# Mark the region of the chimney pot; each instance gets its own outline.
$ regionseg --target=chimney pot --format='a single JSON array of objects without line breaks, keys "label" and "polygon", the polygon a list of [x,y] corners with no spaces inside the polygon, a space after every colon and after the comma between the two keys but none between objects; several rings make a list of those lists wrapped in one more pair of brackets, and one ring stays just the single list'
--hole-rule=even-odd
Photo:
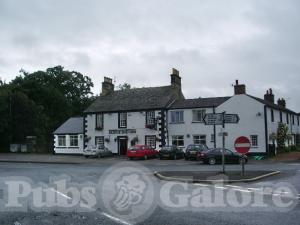
[{"label": "chimney pot", "polygon": [[242,84],[241,83],[240,85],[238,80],[236,80],[236,85],[234,87],[234,94],[237,95],[246,94],[246,85]]},{"label": "chimney pot", "polygon": [[264,96],[264,100],[274,104],[275,102],[275,100],[273,92],[271,88],[267,90],[265,95]]},{"label": "chimney pot", "polygon": [[102,91],[101,96],[105,96],[110,94],[114,92],[114,86],[112,78],[106,77],[104,77],[104,81],[102,83]]},{"label": "chimney pot", "polygon": [[179,75],[179,71],[177,69],[173,68],[172,69],[172,74],[170,75],[171,77],[171,84],[172,86],[176,86],[181,88],[181,77]]}]

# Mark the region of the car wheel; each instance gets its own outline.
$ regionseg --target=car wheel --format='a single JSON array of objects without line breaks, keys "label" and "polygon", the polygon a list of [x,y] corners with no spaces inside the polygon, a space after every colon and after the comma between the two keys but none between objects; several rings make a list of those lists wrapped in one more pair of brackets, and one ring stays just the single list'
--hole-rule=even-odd
[{"label": "car wheel", "polygon": [[146,154],[144,157],[144,160],[147,160],[148,158],[148,156]]},{"label": "car wheel", "polygon": [[209,164],[211,165],[215,165],[216,163],[216,162],[215,158],[210,158],[208,161]]},{"label": "car wheel", "polygon": [[100,153],[98,156],[98,158],[101,158],[102,157]]},{"label": "car wheel", "polygon": [[129,160],[133,160],[133,158],[131,157],[129,157]]},{"label": "car wheel", "polygon": [[178,160],[177,159],[176,153],[173,158],[174,160]]},{"label": "car wheel", "polygon": [[186,162],[188,159],[186,156],[185,158]]},{"label": "car wheel", "polygon": [[88,158],[88,156],[85,156],[85,158]]}]

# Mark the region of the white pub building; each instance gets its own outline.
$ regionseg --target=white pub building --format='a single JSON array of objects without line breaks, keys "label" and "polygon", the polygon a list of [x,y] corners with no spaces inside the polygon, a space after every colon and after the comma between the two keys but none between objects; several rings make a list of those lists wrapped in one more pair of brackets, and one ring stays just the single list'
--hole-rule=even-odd
[{"label": "white pub building", "polygon": [[[112,79],[105,77],[102,86],[102,94],[84,111],[83,122],[83,145],[81,149],[103,144],[115,154],[125,155],[128,147],[137,144],[146,144],[158,149],[165,145],[175,145],[184,148],[190,144],[204,143],[210,148],[222,146],[222,138],[218,134],[222,131],[228,132],[225,147],[234,150],[234,141],[241,136],[247,136],[251,142],[250,154],[257,155],[268,155],[273,153],[276,142],[271,137],[277,133],[277,128],[279,123],[287,124],[291,138],[287,144],[292,145],[299,144],[300,126],[299,115],[286,107],[285,99],[279,99],[276,103],[272,89],[267,91],[263,99],[247,94],[245,85],[238,82],[234,85],[234,96],[223,97],[186,99],[182,93],[181,78],[177,70],[173,68],[171,76],[171,84],[167,86],[129,89],[115,91]],[[220,113],[225,112],[229,114],[238,114],[240,121],[236,124],[226,124],[225,131],[221,126],[205,125],[203,119],[206,113]],[[70,149],[66,152],[57,145],[61,142],[55,141],[55,153],[70,153]]]}]

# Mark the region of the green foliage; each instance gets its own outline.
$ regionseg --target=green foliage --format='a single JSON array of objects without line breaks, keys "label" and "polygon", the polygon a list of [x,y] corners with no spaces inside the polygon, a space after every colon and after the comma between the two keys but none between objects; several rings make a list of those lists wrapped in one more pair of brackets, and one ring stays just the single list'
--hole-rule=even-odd
[{"label": "green foliage", "polygon": [[288,139],[288,130],[289,130],[287,125],[282,123],[281,122],[278,126],[277,135],[277,142],[279,150],[284,150],[285,148],[285,144]]},{"label": "green foliage", "polygon": [[0,83],[0,147],[4,147],[8,148],[9,143],[24,143],[26,136],[37,136],[38,143],[45,149],[52,149],[53,143],[52,144],[53,137],[52,132],[66,120],[72,116],[81,115],[84,110],[92,102],[94,98],[91,91],[93,84],[90,78],[78,72],[64,70],[62,66],[57,66],[43,71],[28,73],[23,70],[20,71],[20,75],[8,84]]},{"label": "green foliage", "polygon": [[125,84],[119,84],[118,87],[119,90],[126,90],[131,89],[131,85],[127,83],[123,83]]}]

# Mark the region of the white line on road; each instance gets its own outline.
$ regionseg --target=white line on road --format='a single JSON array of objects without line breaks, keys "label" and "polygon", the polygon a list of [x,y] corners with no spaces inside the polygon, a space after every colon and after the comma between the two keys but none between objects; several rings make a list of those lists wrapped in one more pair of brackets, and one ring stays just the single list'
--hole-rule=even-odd
[{"label": "white line on road", "polygon": [[235,188],[232,190],[243,192],[250,193],[254,192],[253,191],[242,189]]},{"label": "white line on road", "polygon": [[125,225],[133,225],[131,224],[126,221],[122,220],[118,218],[103,212],[101,214],[106,217],[118,223]]},{"label": "white line on road", "polygon": [[[118,218],[103,212],[100,214],[102,215],[110,219],[111,219],[111,220],[124,225],[133,225],[131,224],[126,221],[122,220]],[[72,199],[72,198],[58,191],[53,188],[50,189],[50,190],[58,194],[59,195],[68,199]],[[85,204],[84,203],[84,207],[91,209],[91,207]]]}]

